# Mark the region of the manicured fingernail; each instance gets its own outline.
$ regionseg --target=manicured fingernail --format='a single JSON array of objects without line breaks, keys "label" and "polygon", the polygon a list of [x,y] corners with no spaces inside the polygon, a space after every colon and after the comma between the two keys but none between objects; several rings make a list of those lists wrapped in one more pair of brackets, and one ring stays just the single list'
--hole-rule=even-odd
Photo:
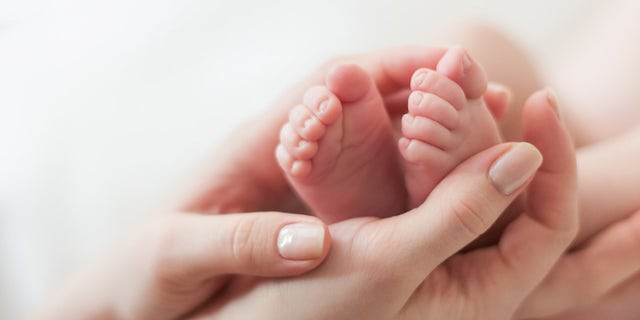
[{"label": "manicured fingernail", "polygon": [[548,87],[545,90],[547,98],[549,104],[553,109],[559,119],[561,118],[559,109],[557,96],[552,88]]},{"label": "manicured fingernail", "polygon": [[316,259],[321,257],[323,251],[325,231],[322,225],[318,224],[304,223],[288,224],[280,230],[277,241],[278,251],[283,258],[290,260],[305,260]]},{"label": "manicured fingernail", "polygon": [[509,195],[518,189],[532,177],[540,166],[543,159],[541,154],[533,145],[526,143],[518,143],[508,151],[497,159],[492,165],[489,171],[489,177],[492,183],[499,191],[505,195]]}]

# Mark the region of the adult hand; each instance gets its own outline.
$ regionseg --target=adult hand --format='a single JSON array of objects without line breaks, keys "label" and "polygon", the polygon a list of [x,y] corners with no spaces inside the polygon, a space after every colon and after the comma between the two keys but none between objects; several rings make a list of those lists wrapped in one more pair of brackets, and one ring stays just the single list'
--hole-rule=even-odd
[{"label": "adult hand", "polygon": [[[311,258],[307,260],[285,259],[277,252],[274,239],[282,226],[296,222],[319,223],[312,218],[274,213],[265,214],[274,217],[273,224],[265,221],[256,224],[259,214],[215,216],[195,215],[174,215],[151,227],[123,250],[118,250],[113,258],[99,264],[58,295],[44,311],[46,317],[58,315],[66,318],[117,315],[144,316],[150,311],[161,311],[163,317],[171,317],[193,311],[203,301],[208,301],[224,284],[226,289],[256,285],[246,277],[231,277],[226,274],[232,269],[249,274],[268,276],[296,275],[318,265],[329,247],[326,242],[322,248],[322,255],[316,259]],[[239,212],[259,208],[292,208],[300,206],[274,164],[272,152],[278,137],[270,135],[285,119],[286,112],[292,103],[283,99],[261,125],[233,142],[239,146],[252,146],[257,153],[246,155],[243,147],[230,148],[229,156],[219,161],[201,189],[197,189],[179,209],[192,212],[229,212],[233,207]],[[403,70],[407,70],[405,79],[407,84],[413,67],[432,67],[440,57],[442,50],[431,48],[412,48],[408,51],[389,51],[372,55],[352,58],[376,75],[377,84],[384,90],[388,108],[393,113],[396,98],[403,95]],[[578,305],[569,301],[563,306],[543,304],[543,308],[538,308],[542,293],[528,297],[526,306],[534,305],[532,309],[522,308],[519,314],[526,315],[529,310],[550,314]],[[615,248],[616,241],[605,241],[609,246],[599,246],[588,254],[581,255],[580,262],[602,261],[604,248]],[[335,233],[343,235],[341,243],[349,242],[349,228],[357,228],[360,235],[359,222],[351,222],[332,227]],[[253,258],[223,261],[224,254],[218,256],[219,250],[236,253],[235,247],[245,248],[250,254],[233,256]],[[604,277],[594,269],[586,275],[596,275],[593,282],[618,284],[624,276]],[[619,289],[608,294],[602,301],[603,309],[610,307],[613,296],[633,297],[628,290]],[[297,89],[297,95],[312,83],[321,81],[324,72],[320,71]],[[556,292],[551,288],[568,285],[565,281],[550,281],[548,277],[545,283],[552,283],[539,292]],[[185,278],[192,265],[203,267],[201,277]],[[431,272],[431,277],[440,273],[455,261],[466,260],[455,257]],[[210,232],[217,229],[233,241],[213,243],[216,233]],[[565,272],[585,270],[579,265],[568,263]],[[631,269],[630,265],[617,258],[618,266],[626,265],[627,274]],[[228,236],[235,233],[254,236],[248,238]],[[258,225],[266,226],[248,233],[244,231]],[[625,288],[631,287],[639,281],[629,280]],[[238,245],[237,240],[245,239],[249,245]],[[390,75],[387,68],[400,71],[395,75]],[[630,227],[618,227],[613,230],[634,230]],[[590,295],[591,300],[604,294],[601,289],[599,295]],[[377,248],[361,244],[372,252]],[[382,251],[377,259],[387,259]],[[224,290],[227,298],[234,291]],[[248,261],[250,266],[244,265],[237,261]],[[425,288],[430,281],[425,280],[421,286]],[[298,96],[294,95],[287,100],[297,100]],[[626,251],[631,251],[632,245],[626,245]],[[564,290],[565,298],[572,290]],[[507,303],[515,300],[509,295]],[[355,272],[362,275],[367,269]],[[189,256],[197,259],[182,259]],[[566,255],[572,258],[579,255]],[[255,158],[263,160],[256,163]]]},{"label": "adult hand", "polygon": [[297,275],[314,268],[323,260],[329,250],[330,240],[327,227],[315,217],[271,212],[217,215],[172,214],[136,233],[134,239],[128,239],[109,256],[87,269],[87,273],[81,274],[42,308],[35,318],[52,319],[173,319],[183,316],[214,296],[233,278],[229,275],[239,274],[268,277],[276,277]]},{"label": "adult hand", "polygon": [[[228,157],[222,159],[214,165],[212,174],[205,179],[204,186],[186,203],[185,208],[194,208],[200,211],[215,212],[275,209],[301,212],[301,205],[282,177],[273,159],[272,151],[277,141],[276,131],[286,119],[286,112],[301,99],[302,92],[311,85],[321,83],[327,69],[336,62],[355,62],[373,74],[377,84],[383,94],[390,113],[404,111],[408,85],[411,74],[418,67],[434,68],[443,53],[442,49],[436,48],[415,47],[391,50],[365,55],[340,58],[328,63],[273,104],[269,110],[270,114],[262,118],[258,127],[251,127],[250,131],[237,135]],[[638,254],[636,238],[619,236],[639,229],[637,219],[619,223],[600,233],[597,239],[583,246],[579,250],[565,255],[544,282],[520,309],[519,315],[526,317],[554,314],[579,307],[604,297],[598,305],[610,306],[614,298],[626,293],[625,297],[634,296],[629,294],[630,290],[612,289],[626,279],[625,288],[634,286],[633,271],[640,268],[636,258]],[[247,145],[256,152],[248,156],[244,153]],[[635,303],[629,303],[624,310],[633,310]],[[605,266],[615,272],[599,272]],[[465,89],[473,93],[474,87]],[[262,159],[256,165],[255,158]]]},{"label": "adult hand", "polygon": [[627,320],[636,320],[640,311],[637,303],[640,298],[640,274],[636,274],[634,277],[619,285],[604,296],[588,305],[583,306],[574,310],[564,313],[548,319],[585,320],[591,319],[594,320],[606,319]]},{"label": "adult hand", "polygon": [[[264,117],[257,127],[253,126],[225,150],[228,156],[209,166],[214,171],[205,177],[204,183],[189,191],[187,199],[174,210],[191,214],[172,214],[142,231],[134,239],[130,239],[107,259],[98,263],[80,276],[41,310],[40,315],[47,317],[74,318],[80,317],[171,318],[180,316],[193,310],[219,292],[223,286],[237,286],[239,282],[230,274],[238,274],[271,277],[296,275],[316,267],[327,254],[330,240],[326,227],[317,218],[272,212],[264,212],[249,214],[228,214],[232,212],[300,207],[275,162],[273,154],[277,141],[277,129],[285,120],[289,108],[309,85],[322,80],[325,67],[305,81],[272,108],[268,117]],[[414,47],[392,50],[351,58],[363,65],[373,74],[391,109],[408,95],[408,84],[414,70],[421,67],[435,67],[446,50],[442,48]],[[467,86],[467,90],[479,96],[484,89]],[[484,76],[479,68],[473,68],[470,76]],[[225,215],[207,215],[194,213],[225,213]]]},{"label": "adult hand", "polygon": [[557,319],[636,319],[640,311],[637,301],[640,296],[640,221],[640,212],[636,212],[628,218],[613,224],[576,250],[563,256],[542,283],[525,301],[518,311],[518,318],[529,319],[536,318]]},{"label": "adult hand", "polygon": [[[372,74],[384,97],[388,111],[400,113],[404,111],[409,80],[412,72],[419,67],[434,68],[443,53],[440,48],[415,47],[381,51],[366,55],[339,58],[328,62],[274,103],[256,126],[235,136],[234,144],[228,147],[228,157],[216,159],[211,174],[206,176],[200,188],[190,194],[183,208],[208,212],[219,212],[276,209],[298,212],[303,211],[298,200],[285,181],[273,159],[272,151],[277,142],[277,130],[286,119],[286,114],[291,106],[299,102],[305,89],[322,81],[327,69],[335,63],[350,62],[359,64]],[[638,223],[631,221],[620,222],[598,236],[599,241],[592,242],[564,256],[540,288],[527,301],[520,311],[519,315],[549,315],[579,307],[605,296],[602,303],[609,306],[613,296],[612,289],[640,267],[634,257],[638,256],[637,243],[615,235],[638,229]],[[619,272],[596,272],[603,261],[609,261],[608,267]],[[489,104],[504,106],[504,101],[496,103],[494,98]],[[255,153],[247,155],[245,146],[249,146]],[[626,309],[632,309],[636,304],[631,302]],[[615,296],[629,291],[617,290]],[[626,286],[633,286],[633,277]],[[503,99],[505,95],[498,95],[497,100]],[[465,88],[473,93],[474,88]],[[257,164],[253,159],[261,159]],[[563,274],[571,277],[558,276]]]},{"label": "adult hand", "polygon": [[[547,319],[636,319],[640,309],[636,302],[639,296],[640,280],[640,211],[608,226],[594,235],[586,242],[582,240],[578,242],[578,247],[564,254],[547,275],[542,283],[532,292],[518,309],[515,318],[522,319],[542,318]],[[532,130],[528,126],[530,122],[525,121],[525,137],[530,136]],[[531,108],[523,110],[525,118],[532,118]],[[590,235],[583,232],[583,237]]]},{"label": "adult hand", "polygon": [[[238,286],[229,286],[225,295],[198,313],[194,317],[282,319],[389,319],[393,318],[468,319],[505,319],[511,317],[522,301],[541,281],[573,239],[577,229],[575,159],[570,140],[544,92],[539,92],[532,97],[525,108],[527,127],[525,134],[544,156],[544,162],[535,148],[525,143],[499,145],[469,159],[441,182],[421,206],[407,213],[386,219],[362,218],[345,221],[331,226],[332,250],[323,264],[311,272],[292,279],[249,279]],[[497,245],[463,254],[456,253],[488,228],[531,179],[539,165],[539,171],[528,186],[526,211],[508,226]]]}]

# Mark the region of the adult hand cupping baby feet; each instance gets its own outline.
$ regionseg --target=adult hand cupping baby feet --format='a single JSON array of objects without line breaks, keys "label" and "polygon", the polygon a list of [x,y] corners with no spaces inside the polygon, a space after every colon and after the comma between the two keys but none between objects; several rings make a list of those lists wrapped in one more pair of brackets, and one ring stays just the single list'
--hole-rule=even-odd
[{"label": "adult hand cupping baby feet", "polygon": [[[364,318],[369,319],[506,319],[512,316],[521,302],[543,278],[572,240],[577,226],[575,160],[571,142],[545,92],[540,92],[526,107],[536,116],[528,117],[528,139],[533,145],[525,143],[498,145],[472,157],[460,165],[436,187],[423,204],[405,214],[381,220],[374,218],[351,219],[331,226],[332,249],[324,263],[316,270],[293,279],[279,280],[257,280],[252,282],[250,291],[229,289],[229,293],[196,315],[201,317],[215,315],[221,318],[232,318],[240,315],[245,318],[340,319]],[[497,245],[463,254],[456,253],[489,227],[506,207],[529,183],[526,212],[510,224]]]},{"label": "adult hand cupping baby feet", "polygon": [[[559,318],[618,318],[622,314],[633,315],[637,278],[630,276],[640,268],[640,255],[632,235],[640,228],[640,219],[631,218],[610,227],[584,246],[562,257],[534,293],[529,294],[567,246],[575,231],[575,172],[571,147],[546,93],[540,91],[531,98],[524,111],[528,141],[538,148],[540,153],[529,144],[503,144],[491,148],[462,163],[434,189],[423,204],[405,214],[387,219],[366,218],[354,219],[332,225],[333,248],[325,263],[309,274],[299,275],[317,266],[327,253],[329,237],[321,222],[312,217],[266,212],[226,215],[178,214],[140,234],[113,258],[105,260],[56,296],[40,316],[46,318],[134,317],[149,318],[186,316],[216,318],[389,319],[435,318],[440,319],[507,319],[517,310],[518,319],[557,314],[606,295],[597,305],[563,314]],[[272,155],[278,139],[276,134],[290,108],[271,109],[260,122],[234,137],[236,143],[213,164],[213,171],[176,211],[214,213],[288,207],[296,202]],[[416,68],[436,68],[459,85],[469,101],[478,82],[456,79],[456,68],[446,70],[437,65],[448,50],[436,48],[404,48],[349,59],[360,64],[371,75],[388,113],[395,117],[405,113],[411,76]],[[540,164],[538,173],[529,186],[525,213],[510,224],[496,245],[459,254],[460,249],[489,227],[512,199],[521,192]],[[326,73],[326,68],[304,82],[298,91],[288,92],[286,101],[299,101],[310,83],[319,84]],[[484,94],[491,114],[499,117],[506,94]],[[320,238],[325,242],[308,247],[299,244]],[[576,286],[576,277],[587,286]],[[261,278],[296,275],[292,278]],[[626,279],[625,285],[609,290]],[[356,211],[349,216],[367,215]],[[321,228],[308,228],[311,223]],[[524,304],[517,306],[528,295]]]}]

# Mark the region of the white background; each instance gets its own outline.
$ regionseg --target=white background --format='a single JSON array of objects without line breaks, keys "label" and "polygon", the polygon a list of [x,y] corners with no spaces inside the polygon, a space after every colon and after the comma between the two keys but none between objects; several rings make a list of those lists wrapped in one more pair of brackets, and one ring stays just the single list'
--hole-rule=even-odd
[{"label": "white background", "polygon": [[228,132],[247,116],[263,111],[269,101],[300,77],[331,56],[402,44],[426,44],[441,29],[469,18],[484,19],[504,28],[543,59],[592,12],[592,1],[413,1],[369,0],[337,1],[90,1],[0,0],[0,319],[22,318],[69,274],[150,215],[156,202]]}]

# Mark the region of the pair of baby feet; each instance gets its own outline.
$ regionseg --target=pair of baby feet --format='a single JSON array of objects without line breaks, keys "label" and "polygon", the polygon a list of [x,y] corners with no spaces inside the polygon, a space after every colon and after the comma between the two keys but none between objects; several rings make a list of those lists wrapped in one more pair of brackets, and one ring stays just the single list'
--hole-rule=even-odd
[{"label": "pair of baby feet", "polygon": [[506,105],[506,101],[485,105],[484,100],[472,92],[484,92],[488,82],[481,68],[462,48],[450,48],[438,62],[436,70],[420,69],[413,74],[410,85],[411,92],[408,98],[408,112],[401,118],[401,138],[395,139],[392,121],[385,107],[385,102],[369,74],[356,65],[339,65],[327,73],[324,86],[316,86],[307,90],[301,103],[290,111],[288,122],[280,130],[280,143],[276,149],[276,158],[292,186],[314,213],[326,222],[331,222],[357,216],[369,216],[386,217],[404,212],[421,204],[440,181],[459,164],[475,154],[502,141],[494,118]]}]

